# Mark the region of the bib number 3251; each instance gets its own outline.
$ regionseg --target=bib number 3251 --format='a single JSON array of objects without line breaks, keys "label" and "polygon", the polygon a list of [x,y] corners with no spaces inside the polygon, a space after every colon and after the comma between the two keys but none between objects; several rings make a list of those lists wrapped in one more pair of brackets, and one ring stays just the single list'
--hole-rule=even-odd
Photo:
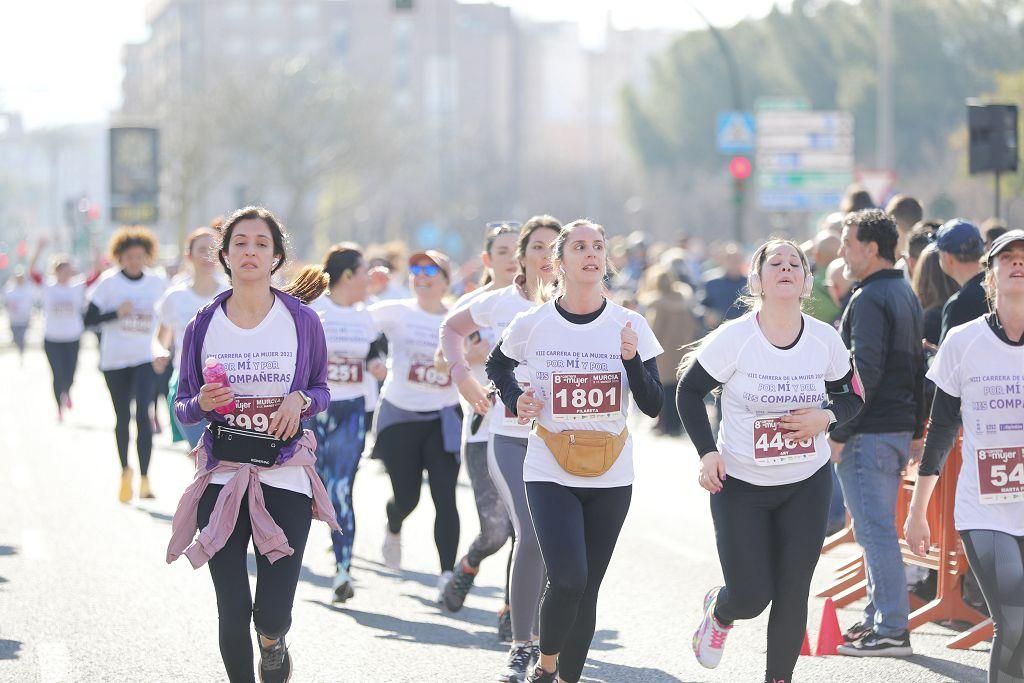
[{"label": "bib number 3251", "polygon": [[235,397],[236,408],[234,412],[224,416],[229,426],[261,433],[268,433],[270,423],[283,401],[284,396],[272,396],[268,397]]},{"label": "bib number 3251", "polygon": [[1024,447],[1007,447],[1003,448],[977,449],[977,458],[980,502],[984,504],[992,504],[1018,502],[1024,502]]},{"label": "bib number 3251", "polygon": [[361,359],[347,357],[339,355],[332,355],[328,357],[327,370],[327,378],[329,383],[337,385],[354,384],[361,384],[363,381],[363,373],[364,361]]},{"label": "bib number 3251", "polygon": [[622,385],[620,373],[553,373],[552,378],[552,414],[554,421],[562,422],[588,420],[607,420],[621,416],[621,401]]},{"label": "bib number 3251", "polygon": [[795,440],[789,437],[781,425],[780,418],[760,418],[753,421],[754,458],[757,465],[766,466],[785,464],[807,460],[813,458],[816,453],[813,438]]}]

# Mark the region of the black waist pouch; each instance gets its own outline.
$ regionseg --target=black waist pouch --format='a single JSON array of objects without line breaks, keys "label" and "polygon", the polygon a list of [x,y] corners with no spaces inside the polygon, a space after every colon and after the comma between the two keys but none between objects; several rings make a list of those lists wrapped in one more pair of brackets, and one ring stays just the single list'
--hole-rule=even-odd
[{"label": "black waist pouch", "polygon": [[268,434],[228,426],[218,423],[212,423],[207,427],[213,438],[213,457],[218,460],[269,467],[276,463],[282,449],[298,441],[303,433],[301,427],[291,439],[282,440]]}]

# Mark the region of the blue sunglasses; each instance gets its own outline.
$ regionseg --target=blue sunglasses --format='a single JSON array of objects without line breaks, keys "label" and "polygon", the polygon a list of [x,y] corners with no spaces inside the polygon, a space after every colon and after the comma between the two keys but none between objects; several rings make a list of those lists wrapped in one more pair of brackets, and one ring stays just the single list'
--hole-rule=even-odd
[{"label": "blue sunglasses", "polygon": [[417,264],[409,266],[409,271],[412,276],[424,275],[431,277],[438,275],[441,271],[440,267],[434,264]]}]

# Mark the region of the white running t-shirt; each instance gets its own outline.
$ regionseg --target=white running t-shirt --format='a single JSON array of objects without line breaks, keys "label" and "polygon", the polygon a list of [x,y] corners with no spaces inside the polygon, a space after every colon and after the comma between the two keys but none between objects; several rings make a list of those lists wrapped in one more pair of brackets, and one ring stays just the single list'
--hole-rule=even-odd
[{"label": "white running t-shirt", "polygon": [[445,314],[433,314],[422,309],[414,298],[395,301],[384,301],[370,305],[368,309],[376,325],[387,337],[389,344],[388,374],[381,391],[381,398],[404,410],[419,412],[436,411],[458,404],[458,392],[448,373],[435,369],[434,355],[439,343],[439,329]]},{"label": "white running t-shirt", "polygon": [[[637,352],[644,362],[661,354],[664,350],[642,316],[610,301],[596,320],[585,324],[574,324],[561,316],[552,301],[516,316],[505,330],[501,342],[502,352],[526,370],[530,385],[545,404],[537,421],[550,432],[569,430],[594,430],[619,435],[625,427],[631,399],[628,380],[621,356],[621,332],[628,320],[639,338]],[[542,439],[534,433],[529,434],[523,481],[549,481],[570,487],[603,488],[626,486],[633,482],[634,475],[631,434],[617,460],[607,472],[597,477],[576,477],[562,469]]]},{"label": "white running t-shirt", "polygon": [[157,326],[156,305],[166,289],[166,280],[159,276],[146,272],[137,280],[128,279],[120,270],[103,277],[92,289],[88,299],[103,313],[115,311],[126,302],[132,303],[132,314],[105,322],[101,325],[100,360],[100,369],[104,371],[134,367],[153,360],[153,341]]},{"label": "white running t-shirt", "polygon": [[[238,327],[227,317],[222,306],[217,306],[203,342],[202,361],[213,356],[224,366],[237,400],[241,398],[238,412],[228,416],[228,423],[265,432],[273,409],[264,405],[266,401],[244,400],[253,397],[281,399],[290,393],[296,369],[298,343],[295,322],[286,306],[279,298],[275,297],[275,302],[268,314],[256,327],[249,329]],[[311,484],[304,468],[287,466],[274,469],[257,469],[261,484],[289,490],[312,496]],[[210,483],[225,484],[233,477],[232,472],[214,474]]]},{"label": "white running t-shirt", "polygon": [[776,420],[799,408],[822,408],[827,400],[825,382],[841,380],[852,368],[849,352],[834,327],[803,314],[803,332],[794,347],[783,350],[773,345],[765,337],[756,319],[756,313],[751,312],[718,328],[702,342],[695,360],[715,379],[723,384],[722,418],[716,443],[726,465],[726,475],[755,485],[768,486],[798,482],[810,477],[830,459],[830,449],[824,432],[804,442],[789,442]]},{"label": "white running t-shirt", "polygon": [[956,530],[960,531],[981,529],[998,531],[1015,536],[1024,536],[1024,346],[1013,346],[1002,341],[989,326],[985,316],[951,329],[941,345],[927,376],[940,389],[951,396],[960,397],[963,429],[962,462],[957,483],[954,518]]},{"label": "white running t-shirt", "polygon": [[[174,362],[176,366],[180,366],[184,333],[187,325],[201,308],[214,297],[205,298],[197,294],[192,286],[191,280],[170,287],[165,293],[157,305],[157,311],[160,323],[170,329],[174,336]],[[218,288],[214,296],[225,290],[227,286],[222,283]]]},{"label": "white running t-shirt", "polygon": [[380,335],[375,323],[363,303],[352,306],[341,306],[332,301],[326,294],[311,302],[310,306],[319,315],[325,332],[328,357],[327,381],[332,401],[348,400],[364,396],[367,375],[367,357],[372,343]]},{"label": "white running t-shirt", "polygon": [[63,284],[55,281],[43,287],[42,305],[45,321],[44,339],[53,342],[70,342],[79,340],[84,330],[83,316],[86,306],[86,284],[84,280],[80,279]]}]

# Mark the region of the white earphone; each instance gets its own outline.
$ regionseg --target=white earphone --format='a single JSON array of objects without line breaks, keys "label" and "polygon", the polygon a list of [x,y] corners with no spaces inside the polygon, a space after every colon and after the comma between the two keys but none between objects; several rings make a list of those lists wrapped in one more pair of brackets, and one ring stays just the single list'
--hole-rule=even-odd
[{"label": "white earphone", "polygon": [[[758,257],[758,253],[756,252],[750,264],[748,279],[748,289],[751,295],[755,297],[759,297],[763,295],[763,289],[760,276],[756,271]],[[800,298],[805,299],[811,297],[814,281],[813,275],[809,271],[805,277],[803,288],[801,292]]]}]

